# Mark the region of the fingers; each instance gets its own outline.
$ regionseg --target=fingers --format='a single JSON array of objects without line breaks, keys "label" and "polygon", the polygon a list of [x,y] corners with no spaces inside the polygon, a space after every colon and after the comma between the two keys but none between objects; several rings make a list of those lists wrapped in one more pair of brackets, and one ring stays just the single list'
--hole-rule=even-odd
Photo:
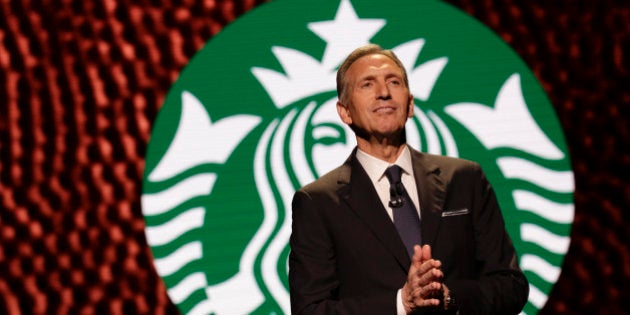
[{"label": "fingers", "polygon": [[422,246],[416,245],[414,248],[414,254],[412,258],[412,264],[410,268],[407,281],[403,289],[403,299],[407,308],[414,309],[439,306],[440,302],[439,297],[442,290],[442,280],[444,276],[441,270],[441,262],[432,258],[431,247],[428,245]]},{"label": "fingers", "polygon": [[441,282],[443,275],[441,269],[441,261],[432,259],[422,263],[418,266],[410,268],[408,276],[408,281],[417,282],[421,285],[425,285],[431,282]]},{"label": "fingers", "polygon": [[[441,282],[443,277],[443,272],[439,269],[441,265],[439,261],[431,260],[432,261],[425,262],[422,266],[420,270],[421,271],[420,276],[420,283],[425,284],[432,282]],[[422,272],[423,269],[426,269],[426,271]]]},{"label": "fingers", "polygon": [[424,286],[431,282],[441,282],[443,275],[442,271],[440,270],[441,266],[441,262],[431,258],[431,247],[428,245],[421,246],[417,245],[414,248],[414,254],[412,260],[412,264],[409,271],[408,278],[408,282],[412,283],[416,283],[420,286]]},{"label": "fingers", "polygon": [[410,285],[411,291],[415,291],[421,288],[425,291],[431,290],[432,288],[436,290],[441,290],[441,283],[443,278],[443,274],[441,270],[436,268],[432,268],[422,273],[416,273],[415,275],[409,276],[407,282]]},{"label": "fingers", "polygon": [[432,260],[431,248],[429,245],[425,245],[421,247],[420,245],[415,245],[414,248],[414,253],[412,259],[412,267],[419,268],[424,262]]},{"label": "fingers", "polygon": [[425,261],[431,259],[432,259],[431,248],[429,245],[425,245],[421,247],[422,260]]},{"label": "fingers", "polygon": [[421,247],[420,245],[415,245],[414,248],[414,253],[412,259],[412,263],[419,262],[421,262],[432,259],[431,251],[431,247],[429,245],[425,245]]},{"label": "fingers", "polygon": [[440,305],[440,301],[437,297],[439,296],[439,292],[441,292],[442,285],[436,282],[432,282],[427,285],[421,287],[417,287],[416,289],[411,291],[407,296],[407,304],[410,310],[414,310],[422,308],[432,307],[436,307]]},{"label": "fingers", "polygon": [[423,260],[423,254],[422,247],[419,245],[415,245],[414,248],[414,253],[412,259],[412,265],[418,264],[419,265]]},{"label": "fingers", "polygon": [[422,246],[418,245],[414,245],[413,248],[413,254],[412,261],[424,261],[430,259],[431,259],[431,246],[427,245]]},{"label": "fingers", "polygon": [[418,273],[422,274],[427,272],[432,269],[437,269],[441,268],[441,261],[433,259],[432,259],[425,261],[418,266]]}]

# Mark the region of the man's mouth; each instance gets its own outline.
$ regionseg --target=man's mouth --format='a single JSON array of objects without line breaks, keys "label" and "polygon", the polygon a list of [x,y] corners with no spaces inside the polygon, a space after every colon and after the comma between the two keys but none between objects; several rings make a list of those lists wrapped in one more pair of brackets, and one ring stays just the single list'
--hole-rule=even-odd
[{"label": "man's mouth", "polygon": [[376,113],[390,113],[395,111],[395,107],[391,106],[380,106],[382,107],[378,107],[373,111]]}]

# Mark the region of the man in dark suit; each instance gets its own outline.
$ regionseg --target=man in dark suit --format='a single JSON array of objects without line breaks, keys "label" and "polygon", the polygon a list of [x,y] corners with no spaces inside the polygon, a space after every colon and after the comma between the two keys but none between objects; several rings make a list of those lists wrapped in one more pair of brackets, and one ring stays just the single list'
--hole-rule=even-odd
[{"label": "man in dark suit", "polygon": [[[394,54],[375,45],[357,48],[344,62],[337,73],[338,112],[342,121],[350,126],[356,135],[357,147],[344,164],[296,192],[293,201],[293,229],[290,242],[289,279],[293,314],[407,314],[415,313],[518,314],[527,301],[528,283],[518,266],[516,253],[505,229],[503,220],[494,192],[478,164],[465,160],[420,153],[407,146],[404,127],[407,119],[413,116],[413,101],[404,67]],[[410,216],[401,220],[401,213],[407,210]]]}]

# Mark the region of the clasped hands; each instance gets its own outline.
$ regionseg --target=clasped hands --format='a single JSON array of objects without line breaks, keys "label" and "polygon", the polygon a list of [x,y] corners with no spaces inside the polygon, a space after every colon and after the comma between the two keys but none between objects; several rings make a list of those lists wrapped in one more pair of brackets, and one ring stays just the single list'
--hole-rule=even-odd
[{"label": "clasped hands", "polygon": [[403,287],[401,292],[403,305],[407,314],[419,312],[423,310],[430,311],[435,311],[442,305],[442,301],[444,294],[444,290],[448,290],[442,281],[444,275],[441,269],[441,262],[432,258],[431,251],[431,247],[428,245],[421,246],[415,245],[412,259],[406,283]]}]

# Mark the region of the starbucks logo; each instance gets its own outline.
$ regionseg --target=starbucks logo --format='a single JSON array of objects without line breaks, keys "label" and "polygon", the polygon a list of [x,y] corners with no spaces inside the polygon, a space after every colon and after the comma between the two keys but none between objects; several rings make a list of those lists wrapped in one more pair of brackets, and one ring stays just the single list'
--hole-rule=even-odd
[{"label": "starbucks logo", "polygon": [[168,295],[184,314],[290,314],[287,278],[292,197],[295,190],[342,163],[355,145],[353,135],[336,114],[335,70],[352,49],[371,42],[394,50],[406,67],[416,108],[414,117],[407,123],[407,140],[420,151],[475,160],[481,164],[494,187],[523,269],[530,283],[530,297],[523,313],[534,314],[543,307],[559,273],[570,242],[569,233],[573,217],[573,175],[563,135],[550,102],[529,69],[503,42],[488,29],[459,10],[438,1],[400,0],[393,6],[377,0],[334,0],[313,2],[279,1],[261,6],[224,29],[193,58],[169,92],[155,124],[147,155],[142,200],[147,240],[152,249],[155,267],[168,289]]}]

